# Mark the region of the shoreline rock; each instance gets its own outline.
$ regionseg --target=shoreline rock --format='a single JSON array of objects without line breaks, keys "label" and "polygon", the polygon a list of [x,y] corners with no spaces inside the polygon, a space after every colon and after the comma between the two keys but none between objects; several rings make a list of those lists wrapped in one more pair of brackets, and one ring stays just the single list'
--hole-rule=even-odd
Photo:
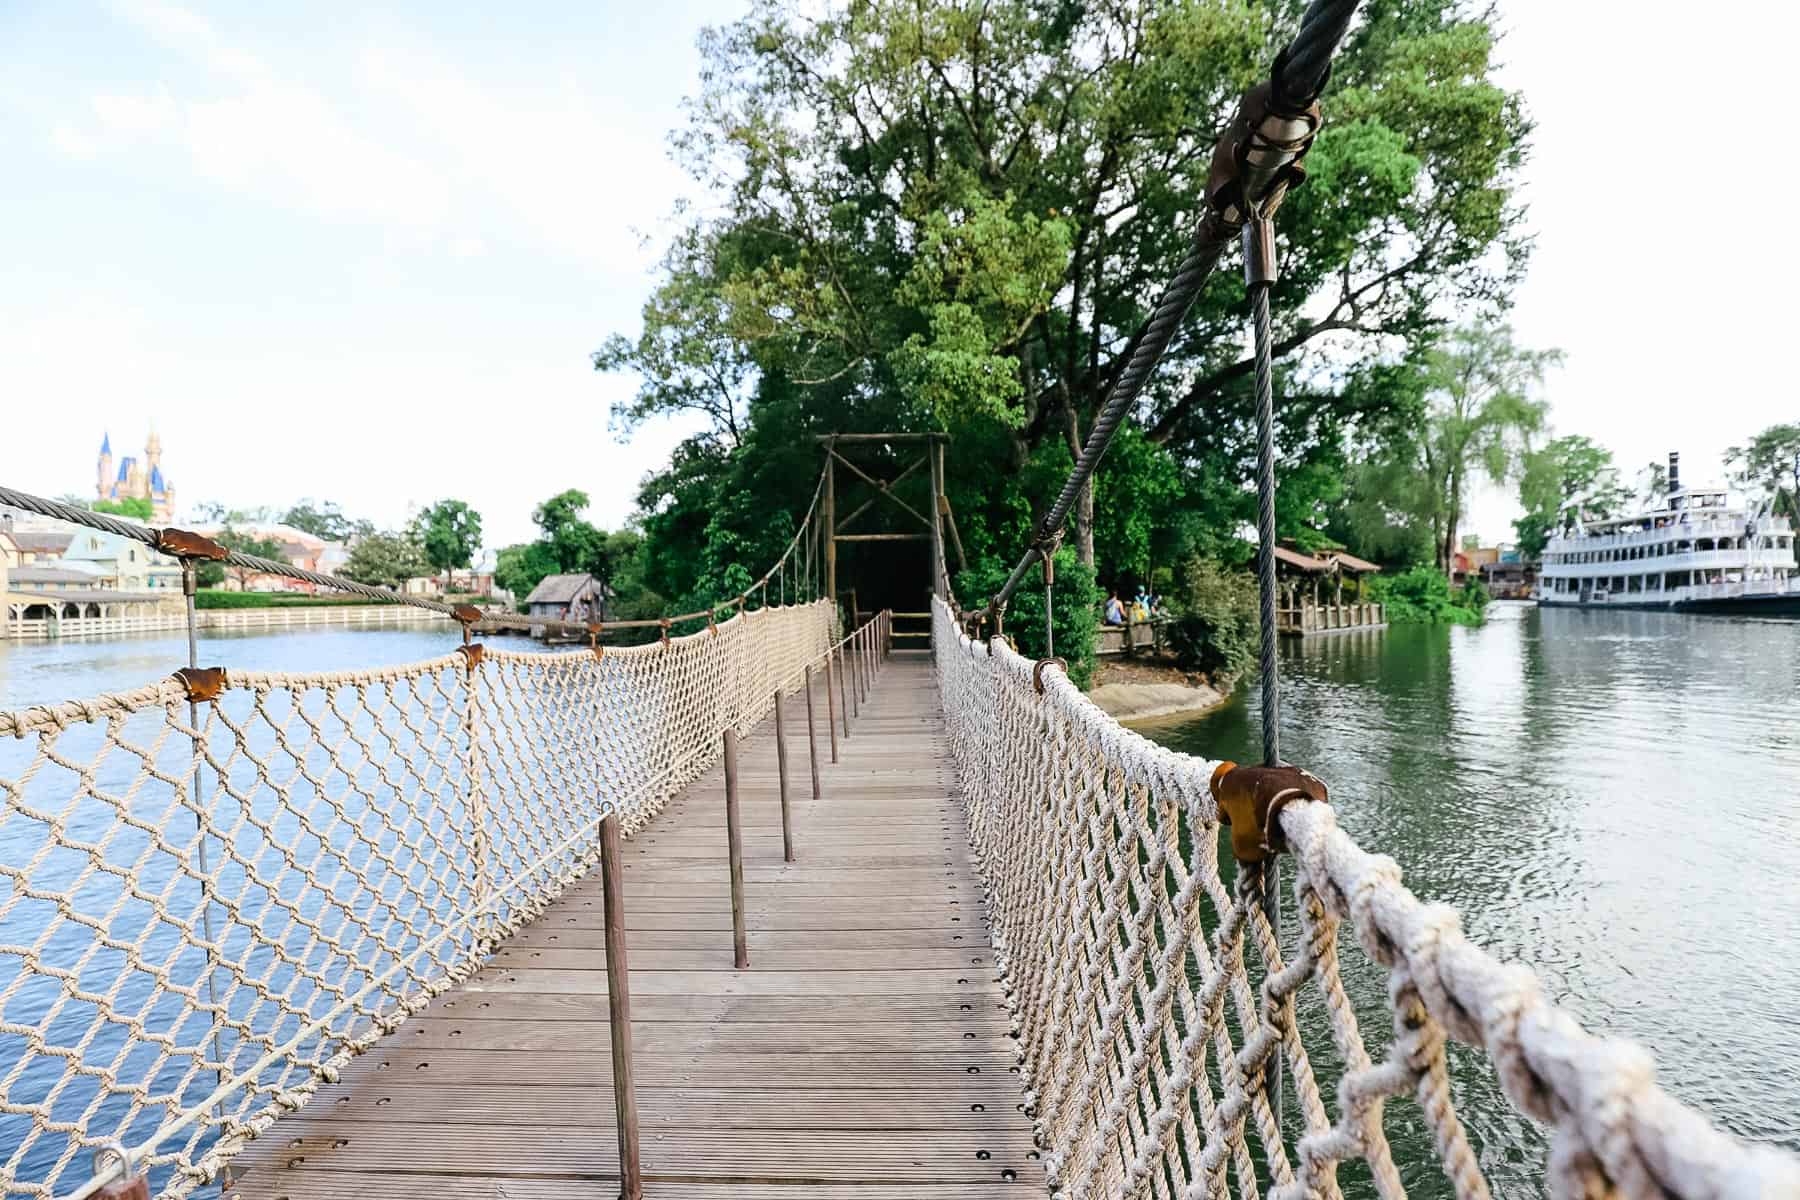
[{"label": "shoreline rock", "polygon": [[1207,713],[1228,703],[1231,696],[1212,687],[1169,682],[1110,682],[1093,688],[1087,695],[1102,710],[1121,722],[1134,723],[1179,716],[1189,718]]}]

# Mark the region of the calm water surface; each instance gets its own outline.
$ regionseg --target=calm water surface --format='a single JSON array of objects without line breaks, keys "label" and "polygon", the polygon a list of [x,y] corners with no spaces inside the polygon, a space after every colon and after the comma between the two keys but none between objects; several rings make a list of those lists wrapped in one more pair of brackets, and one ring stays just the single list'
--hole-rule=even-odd
[{"label": "calm water surface", "polygon": [[[1467,934],[1500,956],[1532,965],[1549,995],[1593,1030],[1632,1037],[1655,1052],[1662,1086],[1739,1134],[1800,1149],[1800,904],[1800,623],[1657,614],[1550,611],[1501,603],[1483,629],[1402,627],[1288,643],[1283,656],[1283,754],[1327,779],[1343,825],[1366,848],[1394,856],[1417,894],[1456,906]],[[1509,1109],[1484,1061],[1463,1055],[1454,1064],[1461,1111],[1500,1195],[1537,1195],[1542,1137]],[[1261,753],[1256,705],[1239,699],[1204,719],[1144,728],[1157,741],[1201,755],[1249,761]],[[1406,1101],[1388,1107],[1412,1194],[1448,1194]],[[1380,1030],[1381,983],[1365,971],[1357,981],[1365,1027]]]}]

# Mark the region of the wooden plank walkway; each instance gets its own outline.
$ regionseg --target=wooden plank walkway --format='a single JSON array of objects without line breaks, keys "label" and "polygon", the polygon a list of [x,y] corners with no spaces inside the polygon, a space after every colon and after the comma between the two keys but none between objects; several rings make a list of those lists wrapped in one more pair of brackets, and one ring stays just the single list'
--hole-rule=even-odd
[{"label": "wooden plank walkway", "polygon": [[[734,970],[721,771],[699,780],[625,847],[624,885],[645,1196],[665,1200],[829,1198],[965,1200],[1043,1194],[1044,1177],[1023,1105],[1004,1001],[996,981],[931,668],[925,655],[898,653],[877,681],[836,767],[829,765],[822,692],[815,690],[824,798],[811,801],[803,696],[786,702],[797,862],[784,864],[772,722],[741,744],[739,769],[751,967]],[[499,950],[491,966],[420,1013],[242,1155],[230,1198],[318,1200],[348,1196],[480,1200],[615,1196],[618,1175],[598,870]]]}]

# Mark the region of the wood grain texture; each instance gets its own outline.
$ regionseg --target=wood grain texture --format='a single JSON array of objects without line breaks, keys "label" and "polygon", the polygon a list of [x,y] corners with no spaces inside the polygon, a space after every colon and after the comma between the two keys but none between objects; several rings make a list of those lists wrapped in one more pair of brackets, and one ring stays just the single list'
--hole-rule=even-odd
[{"label": "wood grain texture", "polygon": [[[749,969],[736,969],[722,771],[701,778],[623,848],[623,928],[631,975],[631,1034],[645,1195],[652,1200],[965,1200],[1042,1195],[1045,1180],[1020,1091],[1016,1047],[997,981],[928,661],[923,655],[867,653],[868,694],[853,718],[838,764],[822,766],[821,796],[790,789],[789,810],[800,861],[785,863],[780,774],[770,721],[737,746]],[[498,949],[488,965],[353,1063],[306,1108],[280,1122],[238,1159],[231,1200],[309,1200],[364,1195],[410,1200],[559,1200],[572,1194],[610,1198],[620,1190],[602,880],[596,871]],[[857,672],[847,656],[833,673],[843,701]],[[829,676],[812,677],[822,706]]]}]

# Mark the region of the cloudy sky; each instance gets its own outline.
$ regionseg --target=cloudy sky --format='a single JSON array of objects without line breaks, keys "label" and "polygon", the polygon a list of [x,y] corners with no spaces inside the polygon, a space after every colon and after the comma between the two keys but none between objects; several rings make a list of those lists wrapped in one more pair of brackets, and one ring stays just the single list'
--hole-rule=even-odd
[{"label": "cloudy sky", "polygon": [[[0,225],[7,233],[0,287],[0,481],[42,493],[89,492],[100,434],[134,454],[154,421],[183,503],[284,504],[300,497],[326,497],[387,524],[445,495],[466,498],[485,514],[490,546],[529,536],[532,503],[567,486],[589,491],[601,522],[622,520],[641,474],[662,460],[680,429],[652,428],[624,447],[605,431],[605,411],[632,381],[594,376],[585,357],[609,331],[633,329],[654,259],[647,247],[687,182],[666,159],[663,140],[696,82],[695,32],[740,10],[735,0],[619,4],[251,6],[67,0],[0,0]],[[1629,468],[1680,447],[1691,474],[1707,473],[1724,447],[1772,421],[1800,419],[1780,361],[1797,246],[1787,221],[1780,123],[1798,17],[1779,6],[1722,0],[1705,20],[1622,21],[1612,6],[1505,0],[1507,80],[1525,91],[1539,128],[1526,196],[1539,243],[1514,319],[1525,342],[1564,348],[1569,363],[1549,381],[1557,431],[1597,437]],[[1492,539],[1506,533],[1511,501],[1492,490],[1480,498],[1470,528]]]}]

